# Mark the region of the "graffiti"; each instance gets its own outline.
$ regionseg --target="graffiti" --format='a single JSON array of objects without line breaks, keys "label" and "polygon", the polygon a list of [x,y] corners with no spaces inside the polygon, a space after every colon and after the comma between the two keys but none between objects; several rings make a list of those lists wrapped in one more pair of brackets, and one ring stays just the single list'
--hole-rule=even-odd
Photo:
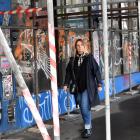
[{"label": "graffiti", "polygon": [[113,46],[112,46],[114,50],[114,55],[115,53],[114,58],[114,65],[117,66],[121,64],[122,63],[122,59],[120,55],[121,52],[120,52],[122,49],[120,45],[120,41],[119,36],[118,34],[114,34],[114,37],[112,45],[113,43]]},{"label": "graffiti", "polygon": [[[47,93],[45,97],[44,98],[44,99],[41,97],[41,93],[39,96],[40,104],[39,102],[40,113],[43,119],[44,118],[46,120],[50,119],[52,116],[52,108],[51,103],[52,105],[52,99],[49,93]],[[40,99],[42,98],[42,100]]]},{"label": "graffiti", "polygon": [[98,33],[99,32],[95,31],[92,33],[93,41],[94,39],[93,44],[93,51],[94,57],[97,63],[99,64],[99,52],[100,54],[99,49],[99,42],[97,41],[99,41],[98,37],[99,39]]},{"label": "graffiti", "polygon": [[51,77],[50,68],[50,59],[44,50],[43,48],[42,50],[41,46],[39,49],[38,47],[38,60],[37,58],[38,69],[40,69],[41,68],[44,72],[46,76],[47,80],[48,79]]},{"label": "graffiti", "polygon": [[[125,73],[129,73],[129,71],[132,72],[138,71],[139,55],[138,57],[139,53],[137,52],[139,52],[139,48],[137,39],[136,38],[137,35],[136,34],[132,34],[131,36],[132,40],[130,41],[127,36],[124,36],[123,41],[123,46],[122,44],[123,52],[123,61],[124,71]],[[131,65],[129,69],[129,50],[130,52],[129,47],[129,45],[131,45]]]},{"label": "graffiti", "polygon": [[[45,92],[43,93],[42,93],[38,95],[39,99],[39,110],[40,114],[43,119],[43,120],[47,120],[52,118],[52,100],[51,93],[49,92]],[[23,98],[23,97],[19,99],[19,105],[21,111],[22,111],[21,115],[22,113],[22,119],[23,119],[22,121],[28,125],[35,122],[34,121],[34,120],[29,108],[28,107],[26,102]],[[67,95],[62,89],[61,91],[60,89],[58,98],[59,102],[59,113],[62,114],[66,112],[67,112],[67,103],[68,105],[67,100],[68,96]],[[71,111],[76,108],[74,97],[73,95],[69,94],[70,109]],[[35,96],[32,97],[35,98]]]},{"label": "graffiti", "polygon": [[4,13],[3,21],[2,25],[8,26],[9,24],[10,19],[10,15],[6,13],[5,15]]},{"label": "graffiti", "polygon": [[30,123],[29,124],[33,122],[33,117],[31,115],[30,109],[26,107],[23,111],[23,119],[26,123]]},{"label": "graffiti", "polygon": [[[31,29],[27,29],[23,31],[21,31],[19,32],[18,41],[17,40],[17,45],[14,51],[14,55],[17,60],[19,61],[23,60],[21,61],[27,61],[27,60],[29,61],[30,59],[30,62],[33,57],[33,30]],[[26,21],[26,26],[31,26],[32,24],[31,19],[30,21],[29,16]],[[28,58],[26,57],[27,55],[27,51],[28,53]]]},{"label": "graffiti", "polygon": [[18,3],[25,8],[29,7],[30,3],[30,0],[18,0]]},{"label": "graffiti", "polygon": [[[18,60],[20,65],[21,65],[22,61],[27,61],[31,63],[33,60],[34,53],[33,52],[34,48],[33,47],[33,33],[32,29],[27,29],[25,30],[20,32],[19,37],[19,39],[17,43],[17,47],[15,48],[14,55],[17,60]],[[47,78],[47,80],[50,76],[50,59],[46,53],[44,46],[44,44],[46,41],[46,37],[45,33],[40,30],[38,30],[36,35],[37,43],[37,66],[38,64],[37,68],[40,69],[42,69],[44,72]],[[28,22],[29,22],[28,24],[30,25],[31,24],[29,20]]]},{"label": "graffiti", "polygon": [[[50,59],[48,56],[48,49],[49,51],[48,44],[48,39],[47,34],[44,30],[40,29],[36,30],[35,34],[36,40],[34,40],[33,30],[31,29],[26,29],[24,30],[20,30],[16,38],[17,38],[16,42],[15,43],[16,46],[13,51],[14,53],[15,58],[17,61],[19,65],[24,78],[31,93],[32,91],[33,93],[33,80],[35,69],[37,69],[38,75],[39,78],[40,76],[43,80],[42,81],[38,83],[39,87],[39,91],[44,89],[46,90],[50,89],[50,83],[49,85],[51,75],[50,70]],[[26,19],[26,26],[32,27],[32,21],[28,16]],[[35,58],[34,54],[35,55],[36,55],[37,60],[34,60]],[[41,84],[43,83],[48,83],[46,84]],[[35,50],[34,50],[36,47],[36,53]]]},{"label": "graffiti", "polygon": [[7,99],[11,99],[12,97],[13,90],[13,86],[12,83],[13,85],[12,75],[10,74],[11,75],[6,75],[2,76],[3,84],[2,83],[3,87],[3,98]]},{"label": "graffiti", "polygon": [[[109,39],[108,43],[109,55],[109,71],[111,76],[112,74],[113,69],[116,71],[113,73],[117,74],[120,74],[120,66],[122,61],[121,54],[120,56],[121,52],[120,41],[119,34],[115,32],[111,33],[110,31],[109,34]],[[103,75],[104,73],[104,56],[103,41],[103,37],[101,31],[99,37],[100,54],[100,65],[102,73]],[[113,68],[114,66],[115,68],[115,69]]]}]

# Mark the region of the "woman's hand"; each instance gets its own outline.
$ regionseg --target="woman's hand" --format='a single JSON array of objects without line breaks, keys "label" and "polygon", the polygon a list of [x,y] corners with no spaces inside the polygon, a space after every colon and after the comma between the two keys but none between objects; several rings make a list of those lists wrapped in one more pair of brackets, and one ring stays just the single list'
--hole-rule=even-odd
[{"label": "woman's hand", "polygon": [[102,91],[102,87],[98,87],[98,92]]},{"label": "woman's hand", "polygon": [[68,87],[65,85],[63,88],[66,93]]}]

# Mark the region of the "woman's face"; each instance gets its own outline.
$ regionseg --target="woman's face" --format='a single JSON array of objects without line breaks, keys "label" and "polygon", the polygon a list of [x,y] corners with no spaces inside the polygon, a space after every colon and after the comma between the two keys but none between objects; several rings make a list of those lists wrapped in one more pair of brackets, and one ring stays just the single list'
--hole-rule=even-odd
[{"label": "woman's face", "polygon": [[78,54],[83,54],[85,50],[85,48],[82,41],[78,41],[76,45],[76,49]]}]

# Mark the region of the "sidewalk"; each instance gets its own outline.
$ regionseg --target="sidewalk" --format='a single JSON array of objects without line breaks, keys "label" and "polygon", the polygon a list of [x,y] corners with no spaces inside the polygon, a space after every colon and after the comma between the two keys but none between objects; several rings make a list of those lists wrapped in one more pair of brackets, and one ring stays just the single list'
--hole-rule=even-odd
[{"label": "sidewalk", "polygon": [[[118,101],[112,102],[111,103],[111,128],[112,140],[140,140],[140,94],[136,94],[132,96],[133,95],[120,94],[119,97],[121,97]],[[61,131],[60,129],[61,135],[61,140],[83,140],[80,136],[80,132],[83,127],[82,124],[82,119],[80,114],[77,114],[71,113],[69,117],[63,116],[60,117],[60,125]],[[99,111],[92,111],[93,115],[94,115],[93,128],[93,132],[92,136],[88,139],[86,140],[104,140],[106,139],[105,120],[105,109],[103,109]],[[42,140],[42,137],[37,127],[33,127],[18,133],[5,136],[4,136],[0,139],[4,140]],[[53,140],[53,131],[51,127],[48,130],[49,134]]]}]

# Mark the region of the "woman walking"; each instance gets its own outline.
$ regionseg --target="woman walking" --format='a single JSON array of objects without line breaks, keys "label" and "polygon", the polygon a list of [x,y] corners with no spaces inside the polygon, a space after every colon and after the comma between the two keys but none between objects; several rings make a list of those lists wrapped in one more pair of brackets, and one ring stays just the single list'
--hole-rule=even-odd
[{"label": "woman walking", "polygon": [[70,84],[71,83],[76,86],[74,94],[75,98],[77,104],[79,104],[80,109],[83,120],[84,125],[84,129],[81,134],[83,138],[87,138],[91,136],[92,132],[92,128],[91,119],[92,121],[91,114],[91,108],[94,104],[95,105],[99,104],[99,98],[98,91],[101,91],[102,89],[101,76],[98,64],[97,63],[92,54],[88,54],[84,52],[86,52],[85,49],[84,41],[82,39],[78,39],[75,44],[76,53],[75,57],[71,57],[66,69],[66,73],[64,85],[64,90],[66,91]]}]

